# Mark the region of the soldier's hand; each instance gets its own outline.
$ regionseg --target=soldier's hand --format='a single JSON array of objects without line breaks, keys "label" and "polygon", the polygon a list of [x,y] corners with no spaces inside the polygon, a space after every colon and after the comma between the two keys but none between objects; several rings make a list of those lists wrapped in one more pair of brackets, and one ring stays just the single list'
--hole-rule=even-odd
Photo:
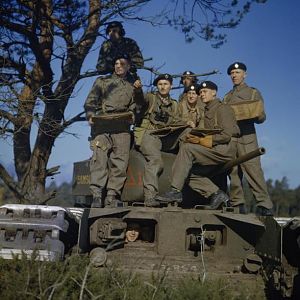
[{"label": "soldier's hand", "polygon": [[200,144],[200,141],[201,137],[196,136],[192,134],[189,133],[186,135],[185,142],[196,144]]},{"label": "soldier's hand", "polygon": [[187,125],[192,128],[195,128],[196,127],[194,122],[190,120],[190,121],[187,122]]},{"label": "soldier's hand", "polygon": [[92,118],[91,116],[88,120],[89,125],[91,126],[95,123],[92,121]]},{"label": "soldier's hand", "polygon": [[133,85],[134,87],[134,88],[138,89],[142,88],[142,83],[139,79],[135,81]]},{"label": "soldier's hand", "polygon": [[208,148],[212,148],[212,135],[206,135],[205,137],[201,137],[199,141],[199,144],[203,146]]},{"label": "soldier's hand", "polygon": [[212,135],[206,135],[205,137],[201,137],[190,134],[187,134],[186,137],[186,142],[195,144],[199,144],[203,146],[208,148],[212,148]]}]

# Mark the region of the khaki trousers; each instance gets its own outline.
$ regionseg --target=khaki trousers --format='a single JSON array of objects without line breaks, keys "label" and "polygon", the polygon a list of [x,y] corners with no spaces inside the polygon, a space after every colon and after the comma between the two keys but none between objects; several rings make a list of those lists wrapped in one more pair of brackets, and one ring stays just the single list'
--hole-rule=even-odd
[{"label": "khaki trousers", "polygon": [[162,145],[161,139],[158,137],[150,134],[148,130],[146,130],[143,137],[140,147],[141,152],[145,158],[146,162],[144,168],[143,180],[144,194],[145,199],[153,199],[158,193],[158,181],[159,177],[163,171],[164,166],[161,153]]},{"label": "khaki trousers", "polygon": [[[234,149],[233,142],[226,144],[218,145],[210,149],[197,144],[187,143],[182,143],[173,165],[172,173],[171,186],[179,190],[182,190],[185,183],[188,183],[192,188],[203,196],[207,198],[219,189],[206,175],[201,175],[201,173],[206,174],[216,168],[216,165],[221,165],[233,159],[234,155]],[[192,170],[193,166],[197,165],[197,175]]]},{"label": "khaki trousers", "polygon": [[[233,168],[230,174],[230,198],[233,206],[240,204],[245,203],[243,190],[242,183],[242,179],[244,175],[254,196],[258,206],[261,206],[270,209],[274,206],[270,198],[267,189],[267,187],[261,165],[260,157],[256,157]],[[258,144],[256,134],[252,134],[245,137],[238,138],[235,152],[237,157],[241,156],[245,154],[258,148]]]},{"label": "khaki trousers", "polygon": [[126,173],[128,165],[130,146],[130,134],[126,132],[125,133],[107,134],[102,134],[95,137],[91,142],[91,148],[93,151],[93,155],[90,164],[90,171],[91,179],[90,184],[92,192],[96,187],[102,189],[106,186],[108,195],[120,195],[126,179]]}]

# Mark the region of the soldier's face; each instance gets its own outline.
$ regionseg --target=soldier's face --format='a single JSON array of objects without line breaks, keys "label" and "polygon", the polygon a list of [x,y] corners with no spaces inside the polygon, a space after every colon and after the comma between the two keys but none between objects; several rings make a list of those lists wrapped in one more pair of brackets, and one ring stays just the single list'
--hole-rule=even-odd
[{"label": "soldier's face", "polygon": [[168,95],[170,91],[172,86],[171,83],[167,80],[161,79],[163,80],[159,80],[157,84],[157,88],[159,93],[163,96],[167,96]]},{"label": "soldier's face", "polygon": [[182,78],[184,79],[182,80],[183,84],[185,87],[190,87],[188,86],[192,85],[193,81],[193,78],[191,77],[186,76]]},{"label": "soldier's face", "polygon": [[125,59],[121,58],[123,59],[120,59],[116,60],[114,68],[115,70],[115,74],[121,77],[124,77],[126,75],[130,68],[130,66],[129,62]]},{"label": "soldier's face", "polygon": [[108,32],[109,38],[112,40],[118,40],[120,37],[120,29],[118,27],[115,27],[111,28]]},{"label": "soldier's face", "polygon": [[187,99],[188,103],[192,105],[196,103],[198,99],[198,95],[197,95],[196,91],[192,90],[190,91],[188,91],[187,94]]},{"label": "soldier's face", "polygon": [[230,76],[234,86],[239,85],[243,83],[246,77],[246,72],[243,70],[239,69],[235,69],[230,72]]},{"label": "soldier's face", "polygon": [[212,101],[214,98],[215,100],[216,95],[216,92],[217,91],[206,88],[202,88],[200,91],[200,96],[201,100],[205,103]]},{"label": "soldier's face", "polygon": [[125,234],[125,238],[126,242],[133,242],[137,240],[140,234],[140,228],[139,226],[134,224],[135,225],[129,226],[129,227],[126,232]]}]

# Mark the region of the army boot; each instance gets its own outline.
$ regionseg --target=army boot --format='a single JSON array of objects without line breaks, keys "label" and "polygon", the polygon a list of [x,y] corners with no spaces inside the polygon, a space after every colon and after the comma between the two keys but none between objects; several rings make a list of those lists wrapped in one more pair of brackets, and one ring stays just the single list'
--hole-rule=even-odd
[{"label": "army boot", "polygon": [[144,202],[144,206],[149,207],[158,207],[160,206],[160,202],[157,201],[153,198],[145,198]]},{"label": "army boot", "polygon": [[156,200],[160,202],[167,203],[181,203],[183,199],[182,198],[182,192],[172,187],[170,191],[166,192],[165,194],[161,196],[157,196]]},{"label": "army boot", "polygon": [[92,193],[93,197],[93,201],[91,205],[91,208],[99,208],[103,207],[102,200],[102,189],[98,187],[94,186],[90,186],[90,189]]},{"label": "army boot", "polygon": [[123,202],[118,200],[116,195],[114,194],[108,194],[105,199],[104,202],[104,206],[105,208],[109,208],[122,207],[123,206]]},{"label": "army boot", "polygon": [[222,205],[228,206],[229,202],[229,198],[228,195],[221,190],[218,190],[218,191],[214,193],[209,197],[211,201],[210,202],[209,208],[213,210],[220,208],[221,204]]},{"label": "army boot", "polygon": [[243,203],[239,204],[237,206],[239,210],[239,213],[242,214],[247,214],[247,210],[245,204]]},{"label": "army boot", "polygon": [[244,203],[236,204],[238,205],[233,205],[231,201],[228,201],[227,204],[228,207],[238,208],[237,209],[240,214],[247,214],[247,210],[245,205]]},{"label": "army boot", "polygon": [[272,209],[269,209],[261,206],[257,206],[256,211],[256,215],[259,216],[273,216],[273,214]]}]

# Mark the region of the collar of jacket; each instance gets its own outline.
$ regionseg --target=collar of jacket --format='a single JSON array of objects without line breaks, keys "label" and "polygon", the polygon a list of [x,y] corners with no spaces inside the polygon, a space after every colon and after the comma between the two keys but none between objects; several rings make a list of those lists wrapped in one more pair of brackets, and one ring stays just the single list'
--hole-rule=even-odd
[{"label": "collar of jacket", "polygon": [[127,81],[128,83],[129,77],[128,72],[127,75],[125,77],[121,77],[117,75],[114,73],[112,75],[112,79],[116,80],[114,81],[119,81],[123,83],[124,85]]},{"label": "collar of jacket", "polygon": [[212,100],[207,103],[206,102],[205,110],[209,110],[213,108],[215,106],[220,103],[220,100],[217,98],[216,98]]},{"label": "collar of jacket", "polygon": [[166,97],[165,98],[163,97],[157,92],[156,95],[160,101],[163,106],[168,106],[172,105],[172,101],[170,95],[169,95]]},{"label": "collar of jacket", "polygon": [[234,92],[235,91],[239,91],[244,88],[248,86],[247,85],[245,82],[241,84],[233,87]]},{"label": "collar of jacket", "polygon": [[197,107],[197,102],[195,106],[196,107],[191,107],[189,103],[186,101],[186,106],[188,110],[188,111],[193,112],[197,112],[199,107]]},{"label": "collar of jacket", "polygon": [[108,39],[108,42],[109,40],[112,44],[117,45],[123,43],[125,41],[125,37],[121,36],[120,37],[120,38],[116,40],[115,40]]}]

